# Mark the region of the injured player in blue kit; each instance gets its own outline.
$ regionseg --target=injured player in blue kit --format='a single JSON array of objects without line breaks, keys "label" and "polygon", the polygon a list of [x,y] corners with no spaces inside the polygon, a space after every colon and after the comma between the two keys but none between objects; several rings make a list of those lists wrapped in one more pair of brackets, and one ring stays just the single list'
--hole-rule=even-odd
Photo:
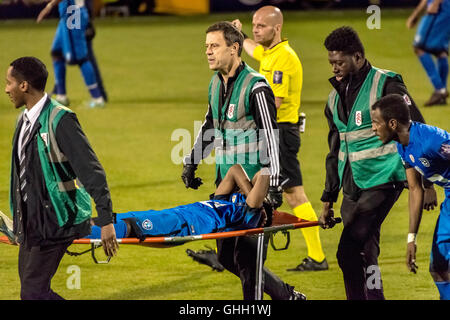
[{"label": "injured player in blue kit", "polygon": [[[154,236],[183,236],[245,229],[249,229],[264,225],[267,220],[267,211],[271,211],[268,205],[263,206],[263,202],[266,196],[269,184],[269,177],[268,170],[264,168],[256,174],[252,181],[249,180],[243,168],[239,165],[235,165],[228,172],[226,176],[217,188],[215,193],[211,200],[182,205],[173,208],[160,210],[133,211],[116,214],[114,226],[117,238],[135,237],[141,239]],[[92,230],[89,239],[101,239],[101,228],[95,225],[95,217],[92,221]]]}]

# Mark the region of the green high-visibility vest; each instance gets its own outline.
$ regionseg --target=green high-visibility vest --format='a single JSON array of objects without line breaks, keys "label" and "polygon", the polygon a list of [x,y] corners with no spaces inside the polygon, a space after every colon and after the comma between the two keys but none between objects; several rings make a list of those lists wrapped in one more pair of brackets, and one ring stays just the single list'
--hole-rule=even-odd
[{"label": "green high-visibility vest", "polygon": [[234,83],[232,95],[221,105],[219,105],[220,97],[220,88],[221,82],[217,71],[212,78],[209,87],[209,102],[211,106],[215,133],[215,144],[216,176],[220,173],[222,179],[233,164],[241,164],[250,179],[261,169],[258,135],[256,124],[250,111],[250,104],[249,99],[251,91],[256,82],[263,81],[267,83],[264,77],[248,66],[246,64],[244,68],[240,73]]},{"label": "green high-visibility vest", "polygon": [[[38,119],[41,125],[37,135],[37,144],[38,152],[46,187],[48,191],[49,197],[54,208],[59,226],[62,227],[67,224],[74,225],[78,224],[90,218],[92,213],[90,196],[76,176],[66,157],[61,151],[58,146],[55,135],[55,131],[62,116],[67,113],[72,111],[51,99],[48,107],[44,108]],[[12,195],[10,199],[11,212],[15,212],[13,209]]]},{"label": "green high-visibility vest", "polygon": [[335,89],[329,94],[328,105],[333,115],[333,120],[340,134],[340,148],[338,158],[338,170],[341,187],[344,169],[347,161],[350,163],[354,180],[357,186],[362,189],[366,189],[389,182],[400,181],[406,180],[406,174],[399,155],[398,156],[396,145],[393,141],[387,144],[382,143],[372,130],[370,107],[382,96],[384,84],[388,77],[398,77],[401,81],[401,76],[393,72],[372,67],[367,76],[360,90],[350,113],[347,124],[343,123],[339,118],[337,108],[339,101],[339,95]]}]

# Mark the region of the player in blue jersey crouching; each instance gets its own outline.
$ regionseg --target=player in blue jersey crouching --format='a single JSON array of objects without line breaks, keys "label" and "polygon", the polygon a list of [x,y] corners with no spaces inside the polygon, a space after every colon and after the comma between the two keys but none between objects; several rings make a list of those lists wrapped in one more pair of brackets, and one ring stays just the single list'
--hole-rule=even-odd
[{"label": "player in blue jersey crouching", "polygon": [[[251,182],[240,165],[234,165],[228,172],[224,179],[217,188],[212,200],[198,202],[162,210],[131,211],[126,213],[121,213],[116,215],[115,229],[117,238],[136,237],[142,239],[149,236],[180,236],[195,235],[215,232],[254,228],[264,224],[266,220],[266,212],[263,208],[263,202],[268,190],[270,176],[267,168],[260,169]],[[100,239],[101,229],[95,225],[95,219],[93,219],[93,225],[91,234],[88,238]]]},{"label": "player in blue jersey crouching", "polygon": [[450,169],[450,133],[437,127],[411,121],[406,100],[401,95],[391,94],[382,98],[371,107],[372,123],[372,129],[384,144],[393,140],[397,142],[397,148],[406,169],[409,191],[409,233],[407,239],[407,246],[406,263],[409,270],[415,273],[417,268],[415,261],[416,257],[416,237],[420,224],[424,199],[424,191],[422,186],[421,175],[426,179],[444,188],[445,192],[445,199],[441,205],[440,212],[436,225],[432,245],[429,271],[439,291],[441,300],[450,300]]}]

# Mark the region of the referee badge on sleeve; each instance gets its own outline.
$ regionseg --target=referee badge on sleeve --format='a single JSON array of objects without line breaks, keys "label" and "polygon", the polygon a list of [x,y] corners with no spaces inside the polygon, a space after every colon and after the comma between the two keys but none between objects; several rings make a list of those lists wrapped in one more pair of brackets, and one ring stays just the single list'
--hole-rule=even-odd
[{"label": "referee badge on sleeve", "polygon": [[282,71],[274,71],[273,78],[273,83],[276,84],[280,84],[282,83],[283,73]]}]

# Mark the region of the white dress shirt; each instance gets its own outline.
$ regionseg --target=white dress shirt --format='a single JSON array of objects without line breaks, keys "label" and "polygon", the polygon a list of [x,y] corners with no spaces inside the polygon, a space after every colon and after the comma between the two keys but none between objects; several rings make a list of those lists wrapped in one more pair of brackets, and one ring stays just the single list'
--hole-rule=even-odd
[{"label": "white dress shirt", "polygon": [[[47,93],[45,93],[43,97],[29,110],[25,109],[24,113],[27,117],[31,124],[30,131],[33,128],[45,104],[47,97]],[[22,139],[24,134],[25,126],[25,121],[23,121],[21,131],[19,135],[18,144],[18,156],[20,160],[20,156],[22,148]]]}]

